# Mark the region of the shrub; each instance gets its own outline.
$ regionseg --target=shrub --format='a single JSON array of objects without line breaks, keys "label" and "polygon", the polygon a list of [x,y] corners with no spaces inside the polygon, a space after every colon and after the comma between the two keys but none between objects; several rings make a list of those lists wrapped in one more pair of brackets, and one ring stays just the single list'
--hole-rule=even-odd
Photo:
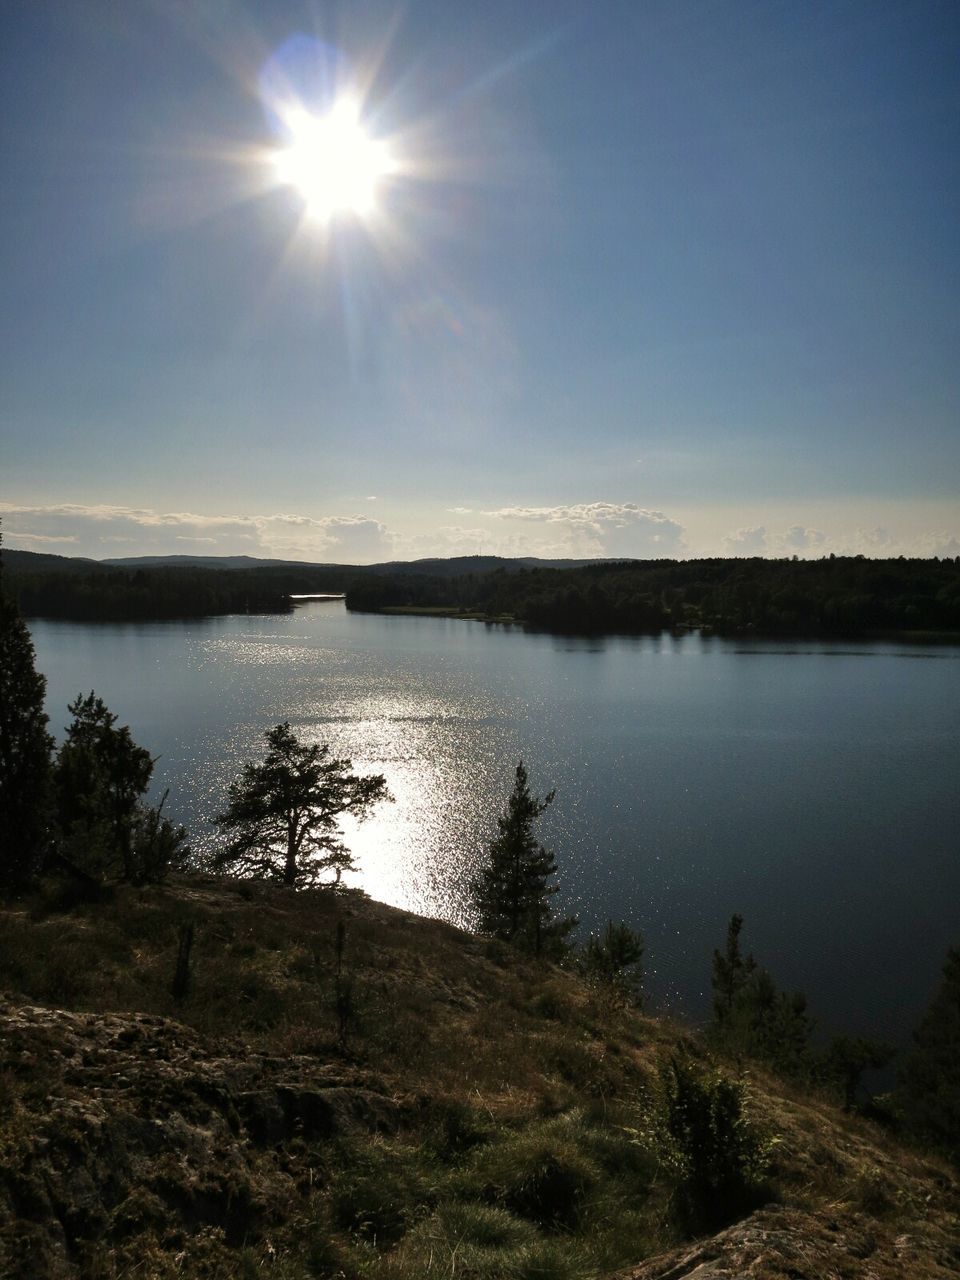
[{"label": "shrub", "polygon": [[665,1154],[678,1183],[678,1208],[685,1223],[695,1229],[713,1230],[754,1208],[765,1199],[768,1190],[765,1178],[771,1144],[749,1123],[745,1115],[743,1086],[718,1072],[702,1074],[685,1061],[674,1057],[664,1073],[665,1113]]}]

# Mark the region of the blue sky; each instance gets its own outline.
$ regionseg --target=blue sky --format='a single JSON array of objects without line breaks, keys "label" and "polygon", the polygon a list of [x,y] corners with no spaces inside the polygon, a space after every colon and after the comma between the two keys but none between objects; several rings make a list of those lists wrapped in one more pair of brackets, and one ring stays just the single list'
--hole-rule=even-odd
[{"label": "blue sky", "polygon": [[[7,545],[72,554],[241,553],[346,561],[483,552],[556,555],[824,554],[960,554],[960,234],[960,8],[944,3],[561,0],[333,4],[12,0],[1,12],[1,507]],[[282,144],[272,95],[279,78],[315,112],[332,84],[362,94],[364,126],[396,157],[370,218],[308,219],[298,191],[275,183],[269,157]]]}]

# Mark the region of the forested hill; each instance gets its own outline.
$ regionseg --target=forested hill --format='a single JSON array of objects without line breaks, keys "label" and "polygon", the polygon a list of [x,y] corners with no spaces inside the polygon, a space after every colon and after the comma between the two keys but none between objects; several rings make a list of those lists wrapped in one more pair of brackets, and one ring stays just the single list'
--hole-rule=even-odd
[{"label": "forested hill", "polygon": [[752,633],[776,635],[860,635],[872,632],[926,631],[960,635],[960,560],[912,559],[874,560],[833,556],[814,561],[751,559],[658,560],[592,564],[562,571],[535,569],[448,578],[398,575],[363,578],[347,591],[347,606],[359,610],[402,609],[457,612],[520,621],[531,628],[572,633],[643,633],[696,627],[727,634]]},{"label": "forested hill", "polygon": [[960,639],[960,560],[831,557],[818,560],[717,559],[571,563],[475,556],[363,566],[177,557],[121,564],[6,550],[3,556],[3,588],[27,615],[87,620],[181,618],[240,612],[287,612],[292,594],[345,593],[348,607],[360,611],[409,610],[511,620],[536,629],[575,633],[641,633],[696,628],[727,634],[749,633],[788,636],[850,636],[881,632],[927,632]]},{"label": "forested hill", "polygon": [[287,612],[291,609],[290,595],[317,593],[344,593],[367,577],[428,576],[432,578],[461,577],[498,571],[519,571],[528,567],[565,568],[577,561],[508,560],[491,555],[360,565],[258,560],[251,557],[140,557],[124,560],[103,561],[7,549],[3,553],[3,591],[14,598],[25,616],[95,620],[135,620],[194,617],[241,612]]}]

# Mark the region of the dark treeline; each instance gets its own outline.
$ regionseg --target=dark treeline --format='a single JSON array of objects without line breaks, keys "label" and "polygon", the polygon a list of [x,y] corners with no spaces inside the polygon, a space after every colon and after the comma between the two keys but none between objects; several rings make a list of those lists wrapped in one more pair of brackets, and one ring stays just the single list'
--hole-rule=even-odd
[{"label": "dark treeline", "polygon": [[347,606],[358,611],[402,607],[475,611],[489,617],[511,617],[534,629],[578,633],[643,633],[697,627],[722,633],[754,633],[774,635],[853,635],[879,631],[960,631],[960,561],[928,559],[871,559],[833,556],[816,561],[752,559],[665,560],[594,564],[572,569],[533,569],[456,577],[385,575],[360,579],[347,590]]},{"label": "dark treeline", "polygon": [[361,612],[398,608],[449,610],[515,620],[532,629],[582,634],[641,633],[698,628],[723,634],[754,633],[775,636],[851,636],[877,632],[922,631],[960,633],[960,560],[831,557],[818,560],[721,559],[605,562],[558,568],[487,559],[383,565],[268,565],[241,568],[176,565],[111,566],[97,561],[8,552],[4,587],[24,615],[85,620],[182,618],[241,612],[287,612],[292,594],[345,593],[348,608]]},{"label": "dark treeline", "polygon": [[94,561],[64,560],[62,565],[34,568],[29,561],[13,562],[13,554],[7,553],[8,564],[4,576],[4,590],[15,600],[24,616],[96,620],[135,620],[185,618],[234,613],[277,613],[291,610],[290,594],[317,592],[343,592],[358,572],[355,568],[316,569],[309,566],[299,569],[271,567],[251,569],[223,569],[158,566],[131,568],[107,566]]}]

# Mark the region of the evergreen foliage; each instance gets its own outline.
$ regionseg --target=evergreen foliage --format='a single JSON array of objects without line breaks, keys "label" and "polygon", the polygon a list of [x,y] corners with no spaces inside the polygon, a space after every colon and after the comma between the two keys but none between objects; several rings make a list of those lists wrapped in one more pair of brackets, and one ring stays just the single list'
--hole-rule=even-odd
[{"label": "evergreen foliage", "polygon": [[743,1086],[719,1073],[701,1074],[682,1058],[674,1057],[662,1075],[666,1104],[666,1152],[677,1180],[680,1215],[695,1230],[714,1230],[754,1208],[765,1198],[769,1143],[747,1119]]},{"label": "evergreen foliage", "polygon": [[356,865],[342,838],[339,820],[344,813],[363,820],[377,802],[391,798],[383,775],[360,776],[353,774],[351,760],[332,758],[328,744],[302,744],[287,721],[264,734],[269,749],[262,764],[247,763],[240,778],[230,786],[228,808],[213,821],[231,836],[229,844],[212,858],[213,869],[303,888],[315,883],[324,872],[333,872],[334,883],[339,885],[343,873]]},{"label": "evergreen foliage", "polygon": [[642,935],[633,931],[623,921],[616,925],[611,919],[602,935],[590,935],[579,958],[578,966],[583,976],[606,992],[615,1003],[630,1004],[642,1009],[643,1001],[643,981],[642,960],[645,948]]},{"label": "evergreen foliage", "polygon": [[513,618],[531,627],[569,633],[647,633],[693,627],[730,634],[851,636],[876,631],[930,630],[960,633],[960,559],[886,559],[827,556],[818,560],[721,558],[588,563],[560,568],[486,557],[374,566],[269,565],[224,567],[172,564],[113,566],[90,560],[12,552],[6,586],[26,616],[89,618],[187,617],[236,612],[289,612],[291,593],[346,592],[348,608],[367,611],[389,608],[441,609]]},{"label": "evergreen foliage", "polygon": [[725,948],[722,953],[718,950],[714,951],[712,984],[715,1021],[721,1026],[732,1018],[737,997],[756,968],[756,963],[751,954],[744,959],[741,954],[739,938],[743,925],[743,917],[735,913],[729,922]]},{"label": "evergreen foliage", "polygon": [[898,1096],[908,1126],[919,1135],[935,1143],[956,1161],[960,1161],[960,948],[952,948],[947,955],[941,984],[914,1035],[913,1047],[900,1073]]},{"label": "evergreen foliage", "polygon": [[854,1109],[865,1071],[880,1070],[889,1065],[895,1055],[895,1050],[891,1047],[865,1038],[842,1035],[833,1037],[826,1050],[820,1057],[816,1068],[818,1077],[822,1083],[830,1087],[842,1097],[844,1110],[849,1112]]},{"label": "evergreen foliage", "polygon": [[712,1029],[713,1040],[726,1052],[739,1057],[751,1057],[767,1063],[783,1074],[806,1078],[814,1068],[809,1046],[815,1024],[808,1014],[806,997],[800,992],[788,993],[780,990],[769,972],[758,966],[752,955],[742,956],[739,939],[743,924],[743,918],[736,914],[730,920],[724,952],[715,949],[713,964],[714,1018]]},{"label": "evergreen foliage", "polygon": [[536,629],[575,633],[646,633],[694,627],[725,634],[853,636],[873,631],[932,630],[960,633],[960,559],[875,559],[830,556],[815,560],[751,558],[606,562],[567,568],[526,567],[515,561],[495,571],[451,577],[398,571],[360,575],[346,589],[348,609],[370,610],[402,607],[457,610],[514,619]]},{"label": "evergreen foliage", "polygon": [[49,815],[50,764],[53,741],[47,731],[47,718],[43,710],[45,679],[35,670],[35,653],[30,634],[14,602],[0,593],[0,890],[18,889],[30,881],[40,869],[47,842]]},{"label": "evergreen foliage", "polygon": [[555,798],[553,790],[541,799],[530,792],[526,768],[521,760],[516,767],[514,787],[509,799],[506,812],[497,819],[498,834],[489,846],[488,859],[472,886],[480,931],[519,945],[536,953],[562,953],[565,947],[564,939],[577,922],[568,919],[554,920],[550,907],[550,899],[557,889],[548,882],[557,870],[553,856],[536,838],[534,825]]},{"label": "evergreen foliage", "polygon": [[183,865],[189,853],[184,829],[169,822],[162,814],[163,799],[159,807],[150,807],[143,799],[151,781],[154,763],[148,751],[134,743],[128,726],[117,727],[117,717],[93,691],[87,696],[80,695],[67,707],[73,718],[56,759],[55,780],[58,866],[100,884],[110,877],[133,883],[159,882],[170,869]]}]

